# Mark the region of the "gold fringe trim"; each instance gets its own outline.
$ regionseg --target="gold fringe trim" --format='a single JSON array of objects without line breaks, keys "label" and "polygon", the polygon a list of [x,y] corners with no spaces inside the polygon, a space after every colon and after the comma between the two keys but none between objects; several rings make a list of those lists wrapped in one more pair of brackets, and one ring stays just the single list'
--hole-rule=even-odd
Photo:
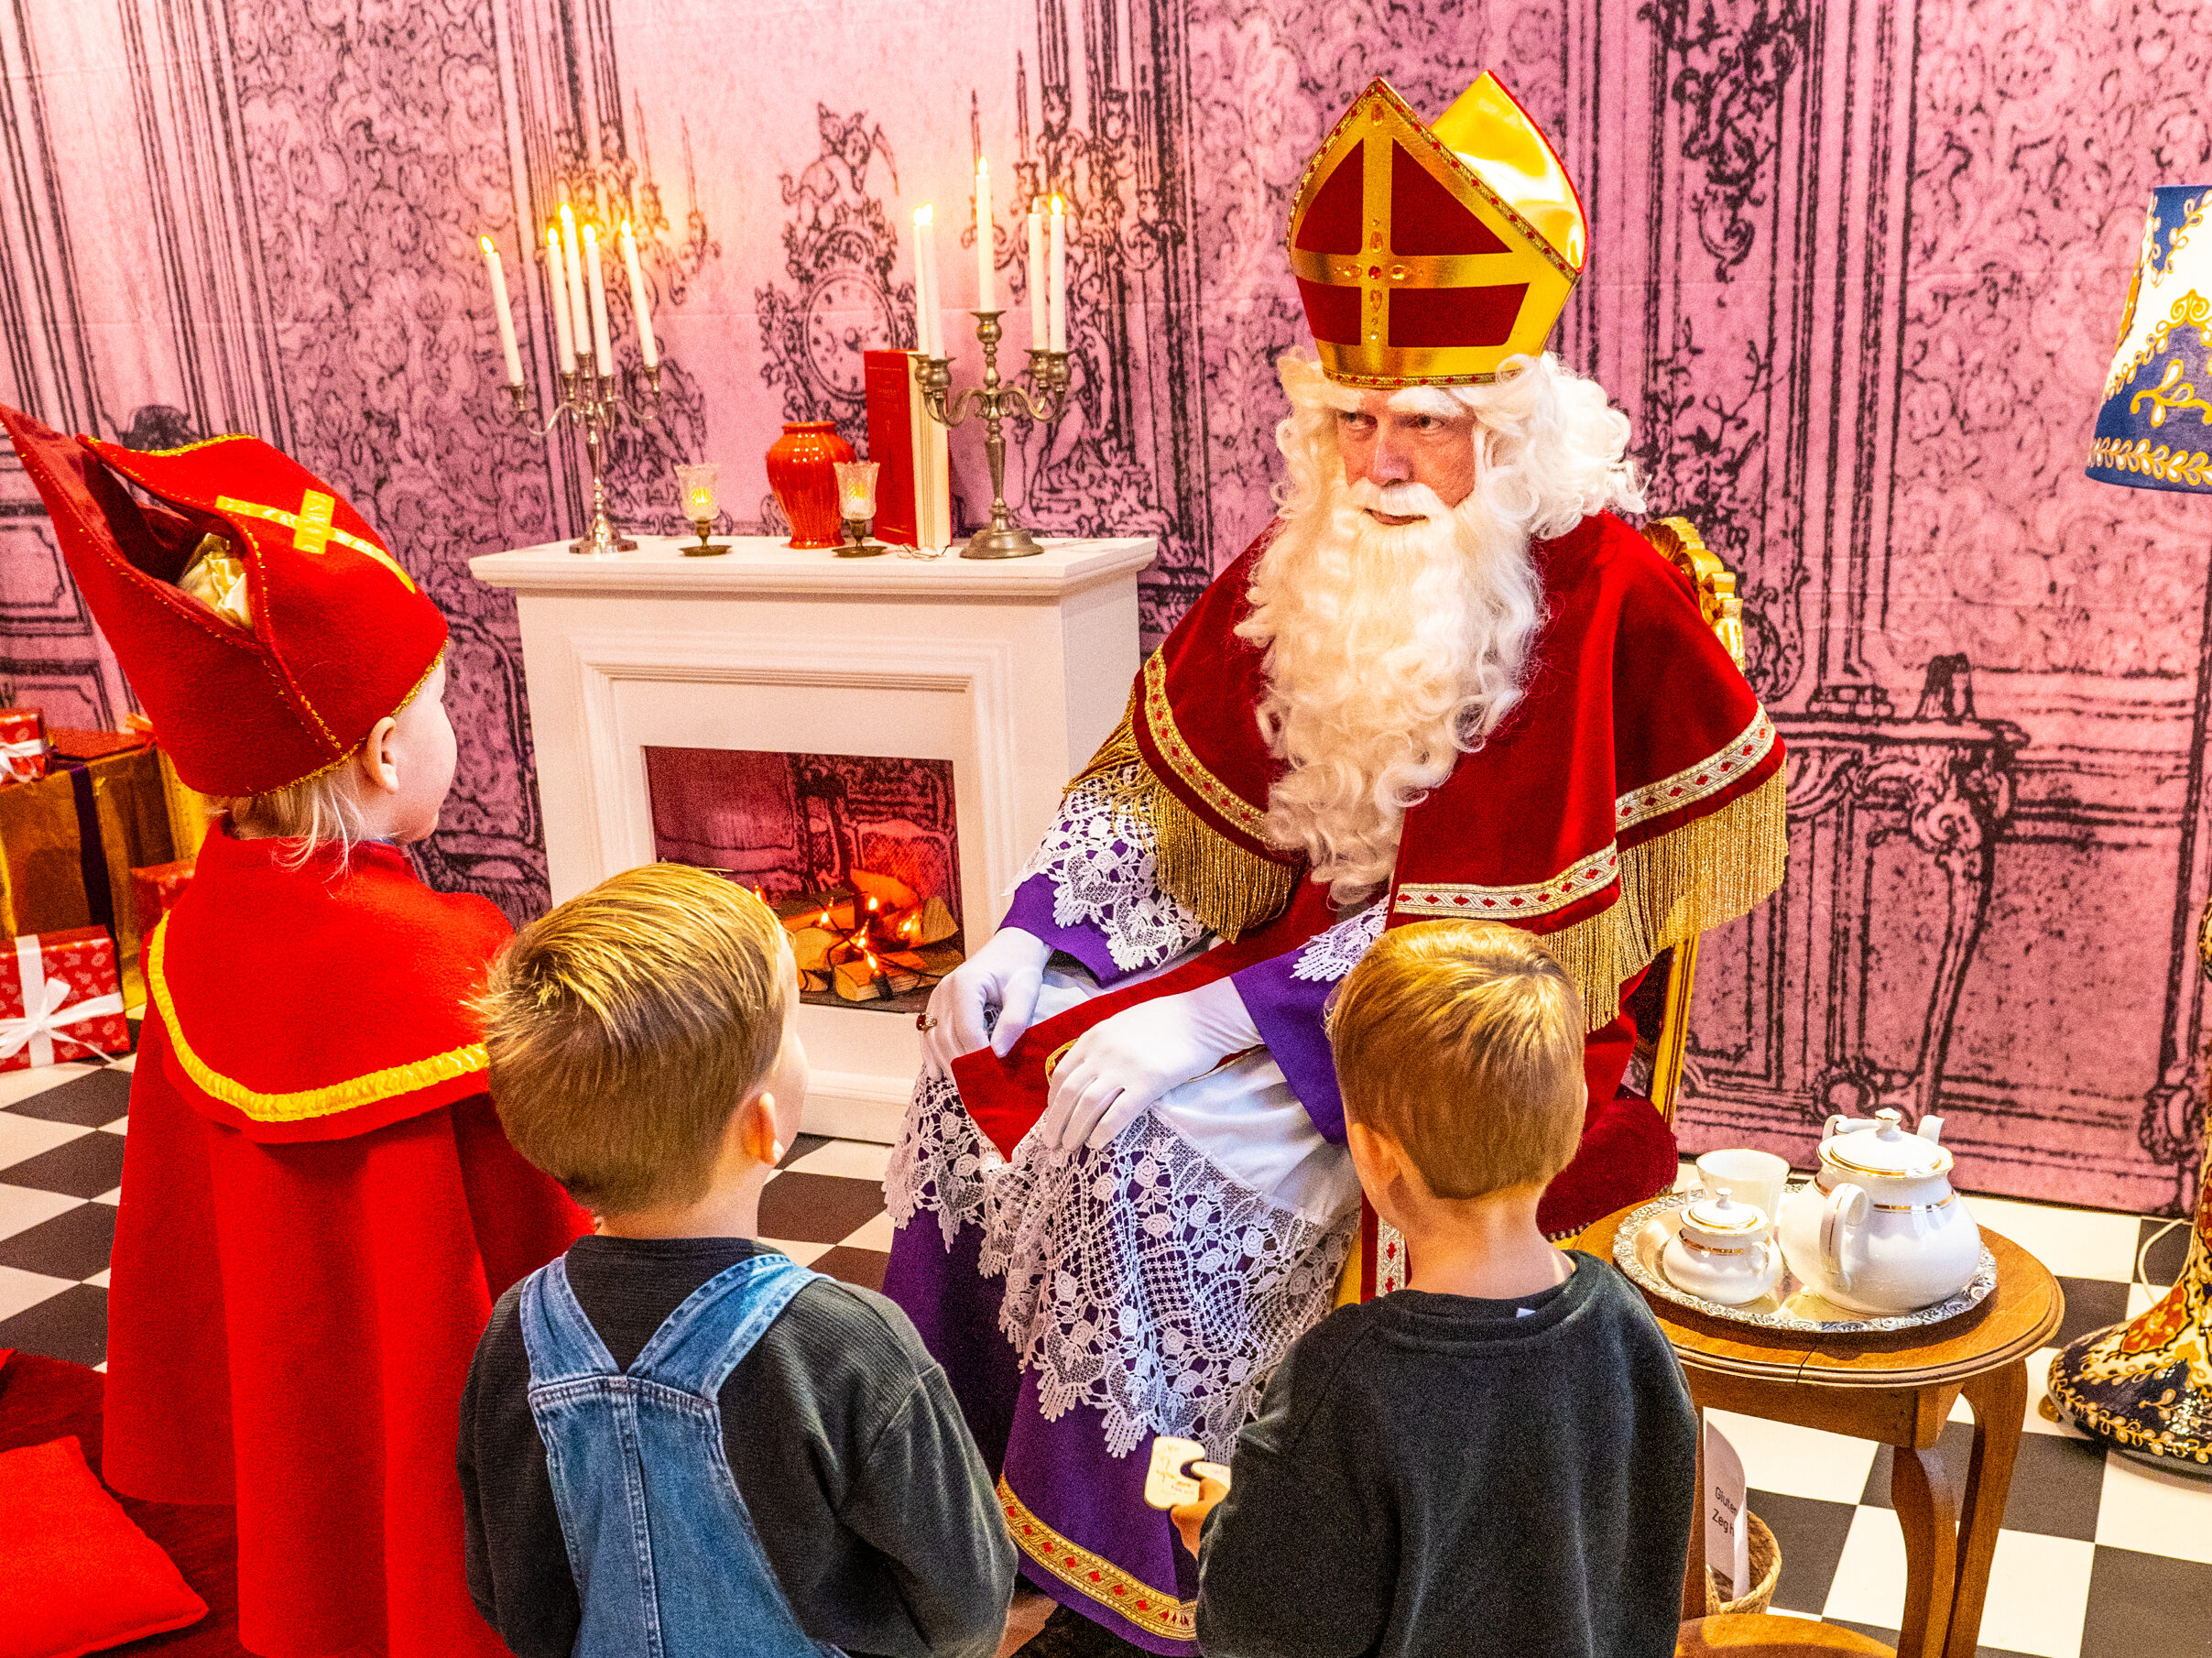
[{"label": "gold fringe trim", "polygon": [[1094,780],[1112,780],[1116,802],[1150,824],[1155,834],[1156,873],[1161,888],[1211,931],[1228,943],[1279,914],[1293,896],[1301,866],[1283,864],[1254,854],[1230,841],[1187,807],[1145,764],[1132,728],[1138,703],[1133,691],[1128,713],[1070,786]]},{"label": "gold fringe trim", "polygon": [[1784,878],[1787,851],[1784,776],[1780,768],[1766,782],[1720,810],[1620,855],[1620,897],[1610,909],[1538,940],[1575,980],[1584,999],[1586,1030],[1598,1031],[1618,1015],[1619,987],[1662,951],[1747,912],[1780,887]]}]

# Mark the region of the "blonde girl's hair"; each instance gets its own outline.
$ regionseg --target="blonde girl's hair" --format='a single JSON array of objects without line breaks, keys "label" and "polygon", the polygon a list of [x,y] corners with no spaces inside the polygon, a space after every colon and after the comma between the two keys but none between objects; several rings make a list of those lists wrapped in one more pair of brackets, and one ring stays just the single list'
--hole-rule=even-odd
[{"label": "blonde girl's hair", "polygon": [[495,964],[482,1001],[491,1092],[510,1140],[525,1158],[565,1186],[579,1203],[604,1215],[693,1202],[706,1194],[731,1114],[768,1075],[782,1042],[790,987],[784,929],[766,905],[731,880],[685,866],[658,863],[619,874],[523,927]]},{"label": "blonde girl's hair", "polygon": [[1547,1183],[1574,1158],[1585,1116],[1583,1012],[1576,987],[1536,938],[1518,929],[1488,922],[1437,921],[1387,931],[1355,967],[1339,990],[1329,1029],[1346,1118],[1400,1144],[1438,1197],[1466,1199],[1510,1187]]}]

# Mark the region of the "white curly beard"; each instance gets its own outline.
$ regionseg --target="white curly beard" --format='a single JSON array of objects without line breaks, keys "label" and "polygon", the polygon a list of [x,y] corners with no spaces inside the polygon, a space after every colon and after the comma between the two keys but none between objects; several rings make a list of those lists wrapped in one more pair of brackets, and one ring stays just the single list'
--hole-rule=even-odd
[{"label": "white curly beard", "polygon": [[[1422,485],[1346,484],[1340,472],[1312,494],[1313,506],[1286,513],[1283,528],[1257,562],[1249,588],[1252,611],[1237,631],[1266,649],[1267,693],[1257,713],[1273,753],[1289,766],[1270,795],[1267,831],[1279,845],[1302,847],[1340,907],[1368,899],[1389,879],[1404,811],[1447,779],[1460,754],[1476,748],[1520,699],[1530,646],[1541,621],[1542,590],[1523,531],[1498,518],[1480,487],[1452,509]],[[1423,515],[1416,524],[1385,527],[1366,513],[1368,506],[1394,516]]]}]

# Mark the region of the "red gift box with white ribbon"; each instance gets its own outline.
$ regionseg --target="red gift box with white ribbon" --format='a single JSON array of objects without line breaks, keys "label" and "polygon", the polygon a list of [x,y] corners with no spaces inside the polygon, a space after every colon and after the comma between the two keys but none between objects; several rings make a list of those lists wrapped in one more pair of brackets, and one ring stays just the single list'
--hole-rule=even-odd
[{"label": "red gift box with white ribbon", "polygon": [[47,775],[49,740],[41,711],[35,708],[0,708],[0,783],[35,780]]},{"label": "red gift box with white ribbon", "polygon": [[104,928],[90,927],[0,939],[0,1071],[37,1067],[128,1052],[131,1039],[124,1010],[114,943]]}]

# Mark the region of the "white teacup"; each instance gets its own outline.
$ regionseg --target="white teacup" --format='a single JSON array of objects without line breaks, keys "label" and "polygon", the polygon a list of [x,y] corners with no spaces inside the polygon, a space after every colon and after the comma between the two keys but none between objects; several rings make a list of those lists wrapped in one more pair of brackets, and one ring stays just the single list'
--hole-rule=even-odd
[{"label": "white teacup", "polygon": [[1771,1217],[1779,1213],[1783,1191],[1791,1171],[1788,1162],[1781,1156],[1751,1148],[1716,1150],[1701,1155],[1694,1161],[1702,1188],[1706,1194],[1716,1197],[1723,1187],[1731,1192],[1738,1202],[1756,1207]]}]

